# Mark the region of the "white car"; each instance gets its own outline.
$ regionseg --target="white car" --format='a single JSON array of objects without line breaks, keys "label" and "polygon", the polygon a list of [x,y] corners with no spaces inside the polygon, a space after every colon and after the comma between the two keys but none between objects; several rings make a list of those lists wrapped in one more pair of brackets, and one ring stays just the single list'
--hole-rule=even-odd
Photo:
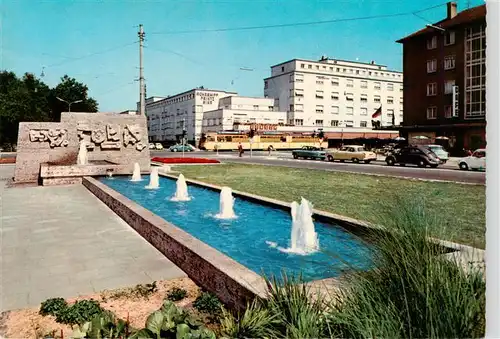
[{"label": "white car", "polygon": [[447,162],[449,159],[449,153],[440,145],[426,145],[431,151],[435,153],[443,164]]},{"label": "white car", "polygon": [[486,149],[478,149],[470,156],[466,157],[459,160],[459,168],[462,170],[486,170]]},{"label": "white car", "polygon": [[149,148],[150,150],[154,150],[155,148],[155,144],[153,143],[149,143]]},{"label": "white car", "polygon": [[163,150],[164,148],[162,144],[160,143],[156,143],[155,145],[155,149],[158,150]]}]

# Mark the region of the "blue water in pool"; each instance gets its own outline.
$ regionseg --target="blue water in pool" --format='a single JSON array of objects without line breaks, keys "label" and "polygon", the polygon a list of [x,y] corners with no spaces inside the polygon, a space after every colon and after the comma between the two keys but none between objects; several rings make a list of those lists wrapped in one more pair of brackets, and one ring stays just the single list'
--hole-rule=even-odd
[{"label": "blue water in pool", "polygon": [[195,186],[187,185],[192,200],[187,202],[173,202],[169,199],[175,194],[176,182],[171,179],[160,177],[160,189],[150,190],[144,188],[149,182],[149,176],[144,176],[141,182],[131,182],[129,177],[101,178],[100,180],[123,195],[168,221],[259,274],[269,276],[274,275],[279,277],[283,271],[297,276],[301,272],[304,280],[308,281],[338,276],[347,269],[365,270],[371,267],[370,247],[358,238],[337,226],[315,222],[315,228],[318,235],[321,250],[308,256],[284,253],[269,245],[269,241],[278,245],[285,248],[289,246],[291,230],[291,217],[288,212],[236,198],[234,205],[235,214],[239,217],[231,220],[221,220],[214,217],[219,211],[219,193],[211,190]]}]

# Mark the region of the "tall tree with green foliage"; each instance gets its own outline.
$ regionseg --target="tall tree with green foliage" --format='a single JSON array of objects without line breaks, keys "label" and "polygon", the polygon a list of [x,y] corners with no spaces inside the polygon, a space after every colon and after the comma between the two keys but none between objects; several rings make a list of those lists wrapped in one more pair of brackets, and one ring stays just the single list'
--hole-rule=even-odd
[{"label": "tall tree with green foliage", "polygon": [[0,145],[9,144],[15,144],[17,140],[18,128],[19,122],[23,122],[38,121],[42,122],[49,121],[60,121],[61,112],[68,112],[68,104],[58,100],[57,97],[70,102],[81,100],[81,102],[71,106],[71,111],[76,112],[97,112],[98,105],[95,99],[88,97],[88,88],[85,84],[81,83],[66,75],[61,78],[61,82],[54,88],[49,88],[46,84],[31,73],[25,73],[22,78],[18,78],[14,72],[4,71],[0,71]]},{"label": "tall tree with green foliage", "polygon": [[[71,112],[97,112],[98,108],[98,104],[96,100],[88,96],[88,87],[74,78],[73,78],[66,75],[61,78],[60,82],[56,87],[52,89],[49,98],[52,116],[52,121],[59,121],[61,113],[69,110],[68,104],[66,102],[73,102],[81,100],[82,101],[71,105]],[[58,98],[65,100],[65,102],[59,100]]]}]

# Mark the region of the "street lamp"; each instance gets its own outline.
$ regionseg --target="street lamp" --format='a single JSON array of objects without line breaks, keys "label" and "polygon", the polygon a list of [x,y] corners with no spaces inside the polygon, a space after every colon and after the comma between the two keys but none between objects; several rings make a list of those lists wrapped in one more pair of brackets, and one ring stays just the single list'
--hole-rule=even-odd
[{"label": "street lamp", "polygon": [[71,105],[73,104],[82,102],[84,100],[78,100],[71,102],[69,102],[59,97],[57,97],[55,98],[59,100],[59,101],[64,102],[67,104],[68,104],[68,112],[71,112]]}]

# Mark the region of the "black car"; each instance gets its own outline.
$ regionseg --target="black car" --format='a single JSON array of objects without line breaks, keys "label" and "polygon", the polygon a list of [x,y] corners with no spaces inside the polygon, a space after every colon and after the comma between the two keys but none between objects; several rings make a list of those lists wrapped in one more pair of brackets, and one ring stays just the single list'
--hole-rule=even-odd
[{"label": "black car", "polygon": [[440,164],[440,160],[436,154],[426,147],[422,146],[406,146],[388,155],[385,160],[388,166],[392,166],[396,164],[403,166],[409,164],[417,165],[420,167],[424,167],[429,166],[435,169]]}]

